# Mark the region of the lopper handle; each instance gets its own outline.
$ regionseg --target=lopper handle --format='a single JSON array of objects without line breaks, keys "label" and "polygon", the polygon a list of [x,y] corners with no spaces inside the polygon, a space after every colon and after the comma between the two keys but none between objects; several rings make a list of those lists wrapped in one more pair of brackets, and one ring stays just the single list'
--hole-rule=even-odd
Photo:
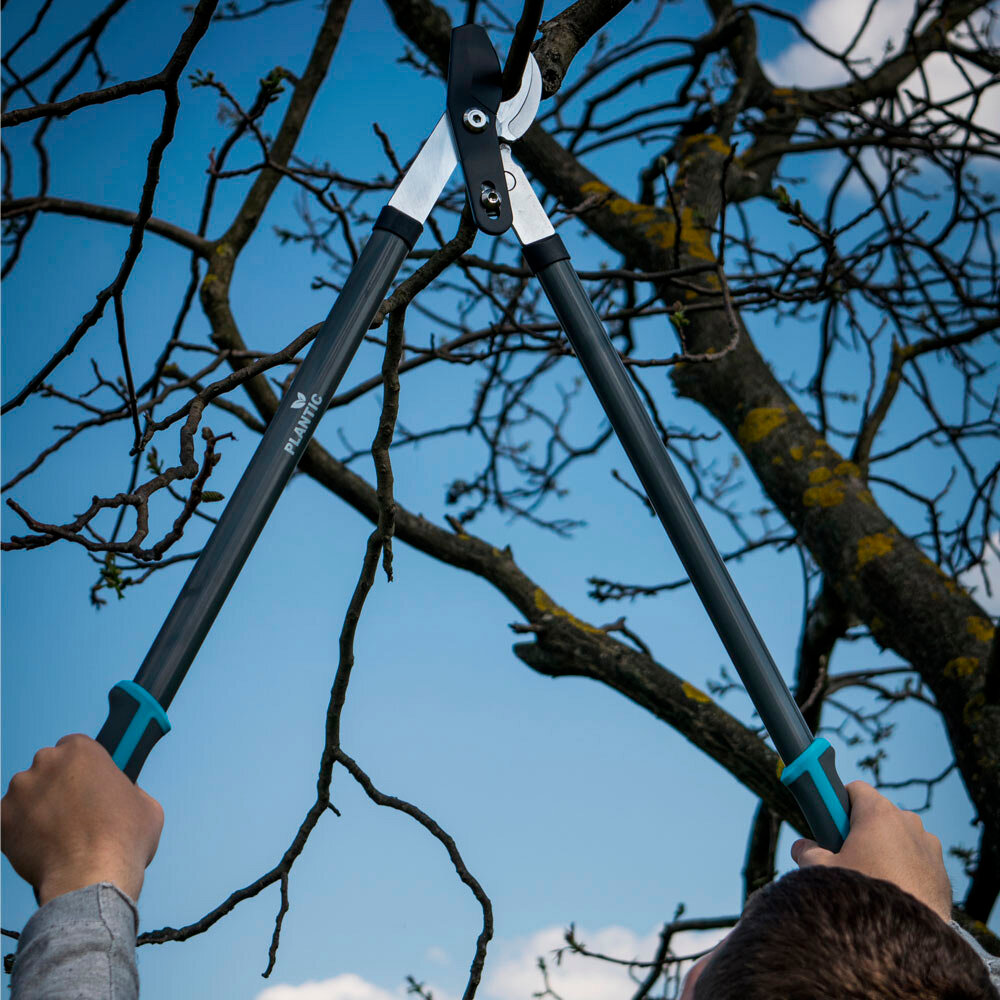
[{"label": "lopper handle", "polygon": [[848,834],[850,826],[849,819],[850,806],[848,794],[835,768],[835,750],[826,739],[817,736],[810,746],[782,770],[780,779],[793,794],[819,846],[834,852],[839,851]]},{"label": "lopper handle", "polygon": [[825,739],[814,737],[761,637],[656,430],[572,265],[562,240],[554,234],[523,245],[525,259],[540,282],[662,524],[668,534],[782,759],[789,762],[781,777],[798,802],[817,842],[826,849],[838,851],[849,831],[849,798],[834,766],[834,750]]},{"label": "lopper handle", "polygon": [[97,737],[97,741],[108,751],[115,763],[134,783],[149,753],[158,740],[170,730],[171,726],[166,713],[160,704],[145,688],[131,680],[122,680],[109,691],[109,714]]},{"label": "lopper handle", "polygon": [[120,682],[109,692],[109,715],[97,738],[125,774],[135,781],[152,747],[171,727],[165,713],[212,625],[359,346],[387,290],[422,228],[421,223],[395,209],[385,208],[376,222],[374,231],[307,356],[264,433],[255,452],[133,680]]}]

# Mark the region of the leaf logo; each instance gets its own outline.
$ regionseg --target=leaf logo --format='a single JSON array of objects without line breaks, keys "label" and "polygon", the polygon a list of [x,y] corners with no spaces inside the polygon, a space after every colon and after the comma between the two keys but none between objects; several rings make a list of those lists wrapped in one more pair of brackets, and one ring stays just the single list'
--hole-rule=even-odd
[{"label": "leaf logo", "polygon": [[305,407],[307,402],[306,396],[302,392],[297,392],[297,399],[291,403],[290,407],[294,409],[301,409]]}]

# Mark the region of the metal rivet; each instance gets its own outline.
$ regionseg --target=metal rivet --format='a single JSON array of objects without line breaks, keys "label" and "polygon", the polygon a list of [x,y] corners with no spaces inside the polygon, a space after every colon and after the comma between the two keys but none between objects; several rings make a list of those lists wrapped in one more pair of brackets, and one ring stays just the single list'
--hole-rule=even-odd
[{"label": "metal rivet", "polygon": [[489,116],[484,112],[477,108],[470,108],[463,114],[463,122],[467,130],[476,133],[480,133],[485,130],[489,122]]},{"label": "metal rivet", "polygon": [[498,216],[502,203],[502,198],[498,191],[490,184],[483,184],[481,192],[481,204],[489,216],[494,217]]}]

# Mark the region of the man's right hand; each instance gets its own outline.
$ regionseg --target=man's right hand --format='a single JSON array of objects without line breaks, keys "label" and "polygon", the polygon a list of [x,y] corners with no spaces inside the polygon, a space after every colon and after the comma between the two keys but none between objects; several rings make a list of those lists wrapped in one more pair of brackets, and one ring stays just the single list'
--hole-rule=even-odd
[{"label": "man's right hand", "polygon": [[792,858],[800,868],[815,865],[850,868],[869,876],[892,882],[921,901],[946,921],[950,920],[952,904],[951,886],[944,866],[941,842],[937,837],[924,830],[920,817],[915,813],[901,810],[867,783],[856,781],[846,785],[851,804],[850,831],[840,851],[836,853],[821,848],[812,840],[800,839],[791,846]]},{"label": "man's right hand", "polygon": [[2,849],[16,871],[35,888],[39,902],[99,882],[111,882],[136,901],[143,883],[144,871],[156,852],[164,819],[162,806],[125,776],[100,744],[86,736],[74,733],[39,751],[29,769],[15,775],[2,802]]}]

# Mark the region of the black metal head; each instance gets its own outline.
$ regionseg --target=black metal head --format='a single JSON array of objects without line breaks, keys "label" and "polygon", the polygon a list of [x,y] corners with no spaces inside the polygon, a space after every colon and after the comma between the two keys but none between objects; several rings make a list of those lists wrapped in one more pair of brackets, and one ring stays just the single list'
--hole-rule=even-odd
[{"label": "black metal head", "polygon": [[466,184],[469,205],[478,228],[492,235],[500,235],[511,227],[512,217],[497,136],[496,114],[501,102],[502,76],[499,61],[485,30],[473,23],[453,29],[448,71],[447,112]]}]

